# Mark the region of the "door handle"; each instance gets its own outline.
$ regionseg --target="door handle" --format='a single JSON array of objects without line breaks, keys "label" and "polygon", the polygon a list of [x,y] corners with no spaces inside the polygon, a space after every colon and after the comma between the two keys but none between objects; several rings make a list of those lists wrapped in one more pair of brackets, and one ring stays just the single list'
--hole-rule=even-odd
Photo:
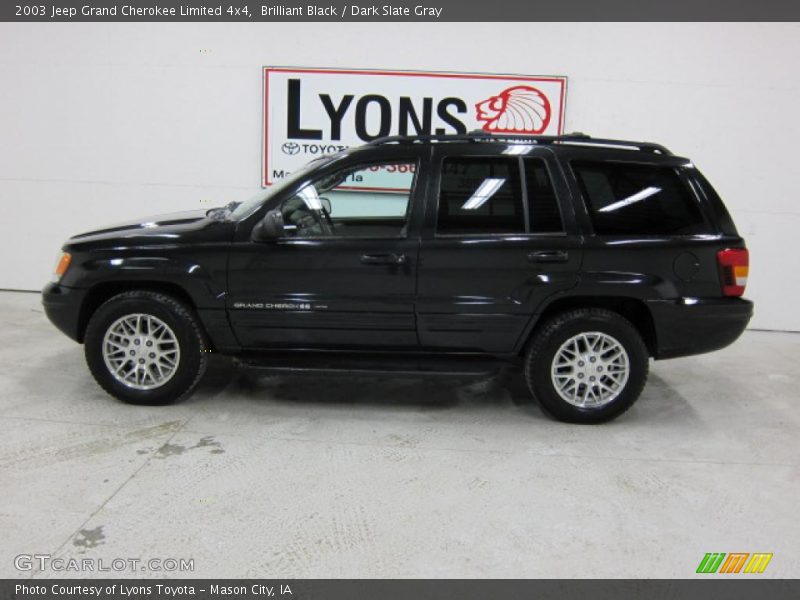
[{"label": "door handle", "polygon": [[361,263],[367,265],[401,265],[406,262],[407,258],[404,254],[365,254],[361,256]]},{"label": "door handle", "polygon": [[550,263],[567,262],[569,257],[568,252],[560,250],[546,250],[544,251],[537,251],[529,253],[527,257],[529,262],[546,263]]}]

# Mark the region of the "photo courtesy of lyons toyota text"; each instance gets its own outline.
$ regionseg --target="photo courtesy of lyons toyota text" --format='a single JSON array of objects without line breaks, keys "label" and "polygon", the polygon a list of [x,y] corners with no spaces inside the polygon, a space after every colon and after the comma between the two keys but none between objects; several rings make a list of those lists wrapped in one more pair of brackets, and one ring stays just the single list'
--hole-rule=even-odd
[{"label": "photo courtesy of lyons toyota text", "polygon": [[0,201],[0,318],[5,342],[0,350],[0,499],[0,599],[277,597],[283,600],[581,597],[797,598],[800,572],[800,419],[800,318],[795,306],[800,290],[790,259],[800,220],[789,147],[797,137],[799,9],[768,2],[761,11],[735,0],[722,15],[711,1],[623,8],[612,0],[528,7],[501,0],[490,15],[473,1],[374,5],[131,2],[96,5],[64,2],[0,8]]}]

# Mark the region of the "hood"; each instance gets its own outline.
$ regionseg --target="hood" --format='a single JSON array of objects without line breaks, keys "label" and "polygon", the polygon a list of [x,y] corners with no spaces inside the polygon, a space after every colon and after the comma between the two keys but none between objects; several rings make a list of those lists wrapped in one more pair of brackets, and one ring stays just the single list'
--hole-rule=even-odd
[{"label": "hood", "polygon": [[120,223],[82,233],[71,237],[68,243],[113,242],[125,245],[132,244],[170,244],[179,243],[193,237],[200,232],[215,226],[222,226],[222,223],[207,216],[207,210],[194,210],[182,212],[158,215]]}]

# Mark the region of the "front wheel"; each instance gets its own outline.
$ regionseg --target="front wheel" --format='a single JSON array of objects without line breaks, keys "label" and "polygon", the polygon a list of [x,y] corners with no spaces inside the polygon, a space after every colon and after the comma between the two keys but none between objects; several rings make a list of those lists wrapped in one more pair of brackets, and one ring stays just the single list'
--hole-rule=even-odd
[{"label": "front wheel", "polygon": [[532,340],[525,359],[525,377],[530,391],[543,408],[560,420],[577,423],[593,423],[612,419],[630,408],[640,395],[646,381],[649,367],[649,354],[640,334],[630,322],[617,313],[603,309],[589,308],[560,313],[542,325]]},{"label": "front wheel", "polygon": [[161,404],[171,402],[189,394],[201,379],[207,364],[207,353],[202,329],[192,311],[173,297],[160,293],[140,290],[122,293],[106,301],[92,316],[87,327],[84,343],[86,361],[96,381],[111,395],[126,402],[146,404]]}]

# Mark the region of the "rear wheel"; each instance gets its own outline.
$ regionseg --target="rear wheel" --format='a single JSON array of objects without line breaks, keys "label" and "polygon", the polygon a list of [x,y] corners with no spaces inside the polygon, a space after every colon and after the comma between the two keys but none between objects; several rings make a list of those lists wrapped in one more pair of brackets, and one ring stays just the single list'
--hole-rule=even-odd
[{"label": "rear wheel", "polygon": [[593,423],[612,419],[630,408],[639,396],[646,382],[649,365],[649,357],[646,346],[636,328],[619,314],[603,309],[588,308],[561,313],[543,324],[532,340],[525,359],[525,377],[530,391],[543,408],[560,420],[579,423]]},{"label": "rear wheel", "polygon": [[190,394],[201,378],[208,362],[203,332],[193,312],[181,302],[165,294],[141,290],[122,293],[108,300],[93,314],[87,327],[84,343],[87,363],[95,379],[108,393],[121,400],[133,403],[158,404],[171,402]]}]

